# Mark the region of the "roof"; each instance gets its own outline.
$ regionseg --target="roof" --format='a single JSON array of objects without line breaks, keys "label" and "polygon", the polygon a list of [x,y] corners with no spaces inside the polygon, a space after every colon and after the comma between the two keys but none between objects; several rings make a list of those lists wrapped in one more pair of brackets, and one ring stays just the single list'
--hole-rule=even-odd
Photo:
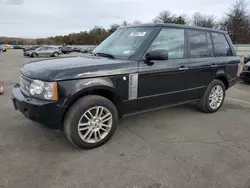
[{"label": "roof", "polygon": [[123,28],[138,27],[166,27],[181,28],[194,29],[203,30],[217,32],[223,33],[227,33],[226,31],[210,28],[203,27],[191,26],[180,24],[176,24],[160,23],[152,23],[148,24],[143,24],[133,25],[120,27]]}]

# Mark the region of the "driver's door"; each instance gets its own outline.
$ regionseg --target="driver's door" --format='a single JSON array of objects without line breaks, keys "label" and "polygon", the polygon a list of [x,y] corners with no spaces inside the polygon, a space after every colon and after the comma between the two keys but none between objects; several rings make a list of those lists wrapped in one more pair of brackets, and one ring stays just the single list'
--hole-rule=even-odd
[{"label": "driver's door", "polygon": [[186,95],[187,80],[188,60],[186,57],[185,43],[185,30],[177,28],[163,28],[150,46],[147,52],[155,50],[167,50],[169,54],[169,60],[153,60],[148,63],[143,59],[139,63],[138,86],[138,110],[144,110],[157,107],[169,105],[173,105],[179,103],[185,102],[187,100]]},{"label": "driver's door", "polygon": [[37,54],[40,56],[45,56],[46,51],[46,47],[41,47],[38,51],[37,49]]}]

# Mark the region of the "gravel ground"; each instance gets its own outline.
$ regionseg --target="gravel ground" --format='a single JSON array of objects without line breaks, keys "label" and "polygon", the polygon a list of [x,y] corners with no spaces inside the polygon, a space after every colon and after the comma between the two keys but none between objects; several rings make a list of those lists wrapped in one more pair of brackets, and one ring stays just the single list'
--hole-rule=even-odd
[{"label": "gravel ground", "polygon": [[19,81],[19,75],[20,67],[32,59],[22,57],[22,51],[16,50],[10,50],[5,53],[0,53],[0,82],[4,84],[5,92],[0,98],[0,188],[86,188],[90,187],[113,188],[182,188],[186,187],[195,188],[250,188],[250,182],[250,95],[250,85],[239,83],[228,91],[225,103],[220,111],[214,114],[204,114],[200,112],[192,105],[188,105],[170,108],[129,117],[122,120],[112,139],[106,144],[96,149],[90,150],[80,150],[75,148],[65,139],[63,134],[47,131],[38,127],[13,108],[10,98],[13,85]]}]

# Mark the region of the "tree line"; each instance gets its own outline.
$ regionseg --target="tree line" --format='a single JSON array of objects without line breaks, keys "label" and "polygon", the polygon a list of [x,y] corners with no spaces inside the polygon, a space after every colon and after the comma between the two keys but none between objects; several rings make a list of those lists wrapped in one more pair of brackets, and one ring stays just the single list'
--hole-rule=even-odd
[{"label": "tree line", "polygon": [[[227,31],[232,40],[234,44],[250,44],[250,13],[248,9],[247,10],[248,5],[245,0],[237,0],[229,9],[224,15],[223,18],[218,19],[215,15],[204,14],[197,12],[190,17],[184,14],[180,15],[175,14],[170,11],[166,10],[161,12],[153,19],[151,23],[165,23],[180,24],[196,26],[212,28],[219,29]],[[78,33],[72,33],[68,35],[51,37],[45,38],[33,39],[11,38],[6,38],[0,37],[0,43],[14,44],[21,45],[31,45],[29,44],[38,45],[42,44],[55,45],[96,45],[100,44],[103,40],[115,31],[119,26],[136,25],[143,23],[139,20],[135,20],[135,21],[131,23],[124,21],[120,24],[113,24],[107,29],[97,26],[92,29],[88,31],[82,31]]]}]

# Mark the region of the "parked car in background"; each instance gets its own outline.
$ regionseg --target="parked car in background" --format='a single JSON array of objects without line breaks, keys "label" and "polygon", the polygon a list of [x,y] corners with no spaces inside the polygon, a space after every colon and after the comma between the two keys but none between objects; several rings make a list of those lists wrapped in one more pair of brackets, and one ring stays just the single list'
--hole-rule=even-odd
[{"label": "parked car in background", "polygon": [[237,56],[230,38],[226,32],[214,29],[168,24],[146,24],[119,28],[105,40],[90,54],[81,56],[55,59],[32,62],[24,65],[21,70],[20,82],[13,87],[12,98],[15,109],[20,111],[28,118],[53,129],[64,131],[68,140],[75,146],[88,149],[100,146],[109,140],[115,131],[119,118],[130,114],[187,103],[196,102],[199,109],[206,113],[215,113],[222,107],[226,94],[226,90],[237,83],[240,58]]},{"label": "parked car in background", "polygon": [[4,47],[1,43],[0,46],[0,52],[3,52]]},{"label": "parked car in background", "polygon": [[13,49],[13,46],[11,45],[5,44],[6,51],[8,49]]},{"label": "parked car in background", "polygon": [[61,47],[60,48],[61,52],[64,54],[68,54],[74,51],[75,50],[71,47],[67,46],[63,46]]},{"label": "parked car in background", "polygon": [[28,51],[34,50],[41,47],[42,46],[36,45],[34,46],[27,46],[23,48],[24,56],[25,54],[25,52]]},{"label": "parked car in background", "polygon": [[35,57],[58,57],[61,53],[62,55],[61,49],[60,51],[59,47],[47,46],[43,46],[41,47],[34,49],[36,50],[31,50],[24,52],[25,57],[26,56]]},{"label": "parked car in background", "polygon": [[246,56],[248,57],[244,57],[244,64],[245,64],[249,62],[250,62],[250,56]]},{"label": "parked car in background", "polygon": [[243,67],[243,69],[240,75],[240,78],[243,82],[250,83],[250,61],[246,63]]},{"label": "parked car in background", "polygon": [[96,48],[94,47],[89,47],[86,49],[81,50],[82,53],[90,53]]},{"label": "parked car in background", "polygon": [[14,48],[12,49],[23,49],[23,47],[18,45],[16,45],[12,47]]},{"label": "parked car in background", "polygon": [[0,44],[0,52],[6,52],[7,50],[6,46],[4,44]]}]

